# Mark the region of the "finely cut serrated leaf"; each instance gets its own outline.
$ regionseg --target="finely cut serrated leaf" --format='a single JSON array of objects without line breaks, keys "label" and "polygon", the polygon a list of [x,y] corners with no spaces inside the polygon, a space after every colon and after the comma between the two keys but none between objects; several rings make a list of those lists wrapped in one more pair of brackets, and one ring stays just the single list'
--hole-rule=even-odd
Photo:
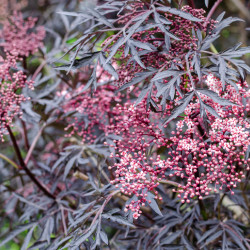
[{"label": "finely cut serrated leaf", "polygon": [[171,98],[172,96],[171,100],[173,100],[175,89],[176,81],[181,77],[178,75],[174,77],[169,81],[167,82],[169,83],[164,84],[165,86],[160,89],[157,93],[156,97],[158,97],[166,93],[163,93],[166,91],[168,96],[169,94]]},{"label": "finely cut serrated leaf", "polygon": [[225,19],[217,24],[215,30],[214,30],[217,34],[223,29],[227,27],[232,23],[238,21],[245,21],[240,18],[234,17],[229,17]]},{"label": "finely cut serrated leaf", "polygon": [[27,250],[31,250],[44,249],[44,247],[48,245],[47,241],[39,241],[35,242],[32,246],[27,249]]},{"label": "finely cut serrated leaf", "polygon": [[135,60],[142,68],[146,69],[146,67],[141,60],[141,59],[137,51],[133,45],[130,45],[131,52],[132,56],[132,61],[134,58],[134,62]]},{"label": "finely cut serrated leaf", "polygon": [[96,58],[100,52],[95,52],[93,53],[89,53],[85,54],[85,56],[80,59],[75,59],[71,64],[61,65],[63,66],[53,67],[57,70],[63,70],[67,71],[71,69],[76,70],[74,69],[78,69],[82,67],[90,65]]},{"label": "finely cut serrated leaf", "polygon": [[71,243],[73,243],[70,247],[69,249],[74,250],[78,249],[81,244],[91,236],[96,229],[97,225],[98,225],[98,221],[96,221],[88,231],[88,232],[84,234],[79,238],[75,241]]},{"label": "finely cut serrated leaf", "polygon": [[133,78],[133,80],[123,85],[118,91],[121,91],[126,89],[131,86],[141,82],[156,72],[154,71],[149,71],[151,72],[146,71],[145,72],[139,73]]},{"label": "finely cut serrated leaf", "polygon": [[92,14],[92,15],[98,19],[98,21],[102,22],[102,23],[111,28],[113,28],[113,24],[108,21],[109,20],[100,14],[100,13],[93,9],[92,8],[88,8],[88,12]]},{"label": "finely cut serrated leaf", "polygon": [[50,237],[54,229],[54,219],[51,217],[49,217],[46,222],[44,227],[43,230],[42,234],[39,240],[41,241],[45,241],[46,240],[49,244],[50,242]]},{"label": "finely cut serrated leaf", "polygon": [[109,62],[117,52],[120,47],[126,42],[124,38],[125,37],[120,37],[114,45],[112,46],[111,51],[106,61],[107,62]]},{"label": "finely cut serrated leaf", "polygon": [[216,19],[216,20],[218,23],[221,22],[224,17],[226,12],[225,11],[221,13]]},{"label": "finely cut serrated leaf", "polygon": [[156,74],[152,79],[152,81],[155,81],[160,80],[165,78],[174,76],[179,75],[184,73],[183,71],[169,70],[165,71],[163,71]]},{"label": "finely cut serrated leaf", "polygon": [[37,226],[37,224],[35,224],[30,230],[26,236],[24,240],[22,245],[21,250],[25,250],[27,249],[32,237],[33,232],[34,230]]},{"label": "finely cut serrated leaf", "polygon": [[137,106],[145,97],[149,91],[150,90],[148,87],[142,90],[141,91],[136,101],[135,106]]},{"label": "finely cut serrated leaf", "polygon": [[[73,238],[73,235],[69,235],[71,236],[68,236],[64,238],[55,244],[51,247],[51,250],[58,250],[58,249],[62,244],[66,242],[72,238]],[[70,245],[70,243],[67,244]]]},{"label": "finely cut serrated leaf", "polygon": [[57,12],[58,14],[70,16],[79,17],[87,18],[91,18],[91,16],[86,14],[87,13],[83,13],[77,12],[79,13],[75,12],[70,12],[64,11],[61,11]]},{"label": "finely cut serrated leaf", "polygon": [[228,240],[226,236],[226,235],[225,231],[223,234],[222,245],[222,250],[228,250],[228,243],[227,245],[228,241]]},{"label": "finely cut serrated leaf", "polygon": [[204,89],[197,89],[197,91],[209,97],[215,102],[223,106],[236,105],[237,107],[237,104],[235,104],[232,102],[226,99],[222,98],[215,92],[210,90]]},{"label": "finely cut serrated leaf", "polygon": [[172,22],[164,17],[163,16],[159,16],[159,22],[160,20],[163,24],[168,25],[172,24]]},{"label": "finely cut serrated leaf", "polygon": [[46,209],[38,205],[37,204],[30,201],[26,199],[20,195],[15,193],[12,194],[19,199],[21,201],[27,204],[40,210],[44,210]]},{"label": "finely cut serrated leaf", "polygon": [[236,235],[237,234],[230,229],[226,228],[225,229],[225,230],[230,236],[233,240],[240,248],[241,250],[245,250],[246,249],[242,242],[242,240]]},{"label": "finely cut serrated leaf", "polygon": [[97,209],[95,209],[91,211],[83,214],[82,216],[78,218],[72,223],[68,229],[69,230],[74,227],[78,226],[78,225],[83,223],[87,217],[88,218],[92,216],[92,214],[93,214],[99,210]]},{"label": "finely cut serrated leaf", "polygon": [[219,221],[216,219],[210,219],[210,220],[198,222],[200,223],[198,224],[202,226],[207,225],[215,225],[219,224]]},{"label": "finely cut serrated leaf", "polygon": [[79,156],[75,156],[71,158],[68,162],[65,167],[63,178],[63,180],[65,180],[67,176],[74,164],[78,157]]},{"label": "finely cut serrated leaf", "polygon": [[216,226],[211,229],[205,232],[202,236],[198,241],[197,244],[199,244],[212,234],[217,231],[218,227],[219,226]]},{"label": "finely cut serrated leaf", "polygon": [[223,231],[224,230],[221,230],[219,231],[207,238],[206,242],[205,243],[201,248],[205,248],[203,247],[205,246],[212,242],[216,239],[222,235]]},{"label": "finely cut serrated leaf", "polygon": [[160,24],[158,25],[161,30],[165,33],[165,36],[170,37],[178,41],[182,40],[176,36],[172,33],[167,30],[164,26],[165,25]]},{"label": "finely cut serrated leaf", "polygon": [[102,54],[104,53],[100,53],[100,60],[102,67],[103,65],[104,70],[105,70],[110,74],[117,80],[119,79],[117,72],[115,70],[112,65],[108,62],[106,62],[106,57]]},{"label": "finely cut serrated leaf", "polygon": [[100,236],[102,241],[107,245],[108,245],[108,238],[106,233],[102,231],[100,231]]},{"label": "finely cut serrated leaf", "polygon": [[150,10],[146,11],[143,15],[140,15],[134,19],[132,20],[135,21],[135,24],[130,27],[127,31],[128,34],[126,36],[124,42],[128,41],[130,38],[136,31],[146,19],[152,12],[152,10]]},{"label": "finely cut serrated leaf", "polygon": [[249,145],[247,150],[245,154],[245,160],[247,161],[249,157],[250,151],[250,145]]},{"label": "finely cut serrated leaf", "polygon": [[36,223],[32,222],[34,223],[30,223],[18,226],[16,229],[11,232],[4,238],[0,239],[1,240],[0,245],[0,247],[4,246],[4,245],[18,235],[26,230],[27,230],[34,226]]},{"label": "finely cut serrated leaf", "polygon": [[202,103],[202,104],[209,113],[216,117],[220,119],[221,118],[217,112],[210,106],[204,103]]},{"label": "finely cut serrated leaf", "polygon": [[100,246],[101,242],[100,234],[101,228],[101,217],[99,217],[98,222],[98,224],[95,237],[95,242],[93,246],[91,246],[91,250],[95,250],[97,246]]},{"label": "finely cut serrated leaf", "polygon": [[123,225],[129,226],[134,228],[135,226],[128,221],[125,217],[121,216],[113,216],[109,214],[102,214],[102,218],[112,220],[110,221],[116,222]]},{"label": "finely cut serrated leaf", "polygon": [[220,77],[222,84],[224,90],[225,87],[225,82],[227,67],[227,65],[224,59],[220,56],[219,57],[219,71]]},{"label": "finely cut serrated leaf", "polygon": [[156,48],[152,45],[148,43],[144,43],[137,40],[130,39],[129,41],[128,39],[128,43],[131,43],[135,46],[139,48],[151,51],[155,50]]},{"label": "finely cut serrated leaf", "polygon": [[163,11],[171,13],[175,15],[177,15],[185,19],[196,22],[201,22],[202,20],[198,18],[195,17],[189,13],[173,8],[169,7],[158,7],[160,8],[155,8],[159,11]]},{"label": "finely cut serrated leaf", "polygon": [[189,93],[186,97],[184,102],[180,105],[174,109],[174,110],[168,119],[165,120],[163,124],[169,123],[172,120],[178,117],[178,115],[179,115],[184,112],[186,107],[187,107],[189,103],[192,99],[194,95],[194,92],[189,92]]},{"label": "finely cut serrated leaf", "polygon": [[181,238],[182,238],[182,241],[187,249],[188,250],[195,250],[195,249],[188,240],[186,236],[183,234]]},{"label": "finely cut serrated leaf", "polygon": [[153,194],[149,192],[147,198],[148,201],[151,201],[151,203],[148,202],[150,207],[155,211],[153,212],[155,212],[161,216],[163,216],[158,206],[157,202],[156,202],[154,197],[156,196],[154,195]]},{"label": "finely cut serrated leaf", "polygon": [[240,57],[246,54],[250,53],[250,47],[243,47],[239,49],[238,49],[241,44],[240,42],[239,44],[238,44],[232,48],[222,53],[221,52],[221,56],[228,56],[232,58]]},{"label": "finely cut serrated leaf", "polygon": [[181,230],[173,233],[161,242],[161,245],[169,244],[174,242],[183,232]]},{"label": "finely cut serrated leaf", "polygon": [[220,35],[215,35],[211,36],[208,36],[204,39],[202,43],[201,50],[208,50],[206,49],[210,48],[211,43],[212,43],[220,37]]}]

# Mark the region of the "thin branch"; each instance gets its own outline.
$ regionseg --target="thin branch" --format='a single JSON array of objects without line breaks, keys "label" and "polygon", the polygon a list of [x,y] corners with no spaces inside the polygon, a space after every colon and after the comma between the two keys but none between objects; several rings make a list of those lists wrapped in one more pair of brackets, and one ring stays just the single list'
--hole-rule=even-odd
[{"label": "thin branch", "polygon": [[183,3],[183,0],[179,0],[178,7],[180,9]]},{"label": "thin branch", "polygon": [[105,200],[98,212],[96,214],[89,228],[85,230],[84,234],[85,233],[86,234],[91,228],[94,224],[98,218],[102,213],[105,207],[112,197],[120,192],[120,190],[117,190],[115,191],[108,195],[108,196]]},{"label": "thin branch", "polygon": [[188,1],[188,5],[190,5],[193,9],[197,8],[195,6],[194,0],[188,0],[187,3]]},{"label": "thin branch", "polygon": [[219,5],[223,0],[217,0],[211,9],[207,16],[205,23],[205,25],[208,23],[215,11]]},{"label": "thin branch", "polygon": [[17,169],[20,169],[20,167],[13,161],[4,155],[0,153],[0,158],[4,160],[10,164]]},{"label": "thin branch", "polygon": [[53,194],[48,191],[36,178],[33,174],[27,167],[21,155],[21,153],[16,141],[15,137],[12,132],[10,127],[7,124],[6,127],[9,133],[13,146],[17,156],[19,162],[21,167],[26,173],[30,178],[44,194],[49,197],[55,200],[56,198]]},{"label": "thin branch", "polygon": [[27,129],[25,122],[22,120],[21,121],[23,127],[23,131],[25,144],[27,150],[29,150],[30,145],[29,144],[28,136]]},{"label": "thin branch", "polygon": [[60,207],[62,218],[63,228],[65,237],[67,234],[67,229],[65,217],[64,213],[64,209],[63,206],[60,206]]},{"label": "thin branch", "polygon": [[38,132],[38,133],[34,139],[29,149],[25,159],[24,162],[26,166],[29,161],[33,151],[41,135],[43,130],[46,126],[47,125],[45,122],[44,124],[40,129]]},{"label": "thin branch", "polygon": [[36,81],[35,80],[37,76],[47,63],[45,60],[43,61],[42,62],[39,66],[34,73],[32,77],[32,81]]}]

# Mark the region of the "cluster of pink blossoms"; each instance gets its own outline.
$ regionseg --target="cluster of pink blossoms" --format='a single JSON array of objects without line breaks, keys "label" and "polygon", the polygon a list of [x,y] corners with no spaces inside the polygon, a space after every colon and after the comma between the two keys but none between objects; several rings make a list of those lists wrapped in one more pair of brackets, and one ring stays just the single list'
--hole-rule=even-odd
[{"label": "cluster of pink blossoms", "polygon": [[34,27],[37,20],[38,19],[30,17],[25,21],[24,21],[21,13],[15,12],[13,16],[10,17],[10,20],[5,20],[3,23],[3,28],[0,33],[0,37],[5,40],[0,45],[9,53],[21,57],[26,57],[37,52],[38,48],[43,46],[43,40],[45,36],[45,31],[43,27],[38,27],[34,31]]},{"label": "cluster of pink blossoms", "polygon": [[[90,91],[82,93],[82,88],[78,89],[68,97],[68,101],[64,108],[67,112],[76,112],[68,121],[70,125],[65,130],[71,129],[69,136],[76,134],[83,138],[83,141],[93,143],[96,138],[96,129],[101,130],[107,136],[113,133],[121,138],[113,141],[109,146],[114,147],[115,153],[110,156],[116,159],[116,163],[108,169],[114,169],[115,178],[111,182],[125,194],[138,197],[125,207],[125,211],[131,210],[135,219],[140,216],[141,212],[140,208],[151,202],[152,194],[155,199],[162,199],[156,189],[161,182],[174,182],[177,187],[173,190],[181,201],[189,203],[192,198],[202,199],[211,193],[221,190],[232,191],[244,176],[244,171],[249,169],[249,161],[245,160],[245,154],[250,143],[249,134],[250,123],[245,118],[250,109],[249,104],[243,105],[243,99],[250,97],[250,92],[246,90],[248,86],[246,82],[237,82],[238,92],[230,85],[223,91],[222,84],[214,75],[209,75],[202,80],[208,89],[214,91],[222,98],[229,100],[238,105],[228,106],[220,105],[204,94],[199,93],[201,100],[206,104],[210,106],[220,115],[221,119],[216,118],[208,112],[209,125],[205,125],[203,120],[200,116],[200,102],[195,95],[185,110],[184,115],[176,124],[176,130],[169,133],[160,124],[160,114],[147,111],[145,98],[136,108],[132,103],[130,95],[127,102],[123,104],[122,96],[114,94],[115,87],[109,85],[99,87],[95,93],[94,97],[90,97]],[[172,22],[169,31],[181,39],[172,41],[168,53],[151,52],[141,57],[142,63],[147,67],[161,68],[168,69],[172,62],[177,63],[181,70],[186,70],[186,61],[185,57],[188,51],[197,49],[198,39],[193,35],[193,31],[202,30],[206,32],[205,10],[196,10],[186,6],[181,9],[202,20],[198,24],[166,12],[166,19]],[[129,61],[134,53],[125,54],[125,45],[119,49],[120,57],[112,61],[113,65],[118,60],[120,64],[117,70],[119,78],[115,85],[120,86],[127,83],[133,79],[136,73],[144,71],[143,67]],[[159,50],[165,42],[164,33],[157,27],[152,29],[135,33],[131,38],[143,43],[151,44]],[[120,18],[120,23],[124,24],[137,15],[136,11],[144,8],[144,4],[135,1],[132,13]],[[177,102],[182,98],[177,91],[175,101],[166,101],[164,116],[170,115]],[[186,94],[192,87],[189,78],[182,77],[180,88]],[[199,77],[193,77],[194,84],[199,84]],[[210,24],[213,28],[217,23],[210,19]],[[161,99],[152,97],[157,104]],[[139,97],[135,87],[133,94]],[[102,44],[104,45],[109,41],[110,37]],[[169,83],[166,78],[163,83]],[[110,53],[110,46],[106,51]],[[117,42],[118,36],[113,42]],[[155,88],[151,91],[155,94]]]},{"label": "cluster of pink blossoms", "polygon": [[[3,142],[3,134],[7,132],[6,125],[10,126],[15,116],[17,115],[21,116],[22,114],[20,110],[20,106],[21,102],[25,101],[27,99],[20,93],[21,89],[28,85],[31,89],[34,83],[30,81],[26,82],[26,75],[21,70],[17,70],[16,57],[11,55],[7,55],[5,60],[2,58],[0,58],[0,137]],[[16,69],[16,72],[12,73],[13,69]]]},{"label": "cluster of pink blossoms", "polygon": [[[82,138],[82,142],[94,143],[95,140],[98,136],[99,132],[106,132],[109,125],[112,121],[116,114],[112,107],[116,103],[120,103],[122,99],[122,93],[115,94],[116,87],[108,84],[106,85],[102,85],[105,82],[112,80],[112,77],[108,74],[99,66],[97,72],[98,78],[98,84],[100,85],[97,89],[91,97],[91,90],[83,91],[84,85],[81,86],[70,92],[64,91],[57,94],[65,96],[65,103],[63,107],[64,112],[72,113],[72,115],[66,118],[69,125],[64,129],[69,132],[65,137],[70,137],[73,135],[77,135]],[[86,81],[86,76],[82,74],[81,79],[82,77],[82,81]]]},{"label": "cluster of pink blossoms", "polygon": [[[160,197],[155,189],[161,181],[177,181],[178,187],[172,190],[177,193],[182,202],[190,202],[191,198],[196,197],[200,199],[212,192],[216,192],[220,190],[231,191],[244,177],[244,171],[249,171],[249,160],[245,161],[245,154],[250,143],[249,130],[250,124],[244,116],[250,109],[249,104],[243,105],[242,98],[249,98],[250,94],[246,82],[238,83],[239,94],[232,86],[227,86],[225,91],[216,91],[220,96],[234,102],[238,106],[223,106],[216,103],[209,97],[201,95],[202,101],[211,106],[221,115],[222,119],[216,118],[209,114],[210,125],[208,131],[204,130],[203,121],[199,116],[200,108],[199,101],[195,97],[185,110],[183,119],[177,122],[176,131],[172,131],[172,135],[168,135],[157,125],[157,114],[152,114],[146,110],[145,100],[136,107],[130,104],[123,106],[119,105],[115,106],[115,112],[120,114],[114,118],[114,122],[110,126],[109,131],[120,136],[121,140],[113,140],[116,144],[115,148],[117,153],[111,156],[121,160],[109,169],[115,168],[114,172],[116,177],[112,182],[124,193],[128,195],[136,195],[139,199],[128,204],[125,210],[130,209],[134,214],[135,219],[141,214],[140,208],[148,202],[147,193],[152,192],[156,199]],[[207,87],[211,90],[222,89],[222,83],[210,74],[206,79]]]},{"label": "cluster of pink blossoms", "polygon": [[0,33],[0,37],[5,40],[0,45],[4,50],[5,54],[4,57],[0,57],[0,137],[3,142],[3,135],[6,134],[7,130],[6,126],[10,126],[15,116],[21,117],[22,113],[20,107],[21,102],[27,100],[22,93],[22,89],[26,86],[32,89],[33,87],[33,82],[25,80],[27,77],[23,71],[19,69],[19,62],[22,62],[23,58],[37,51],[38,47],[42,46],[42,40],[45,34],[42,28],[37,33],[29,32],[34,26],[36,20],[30,17],[26,23],[22,18],[22,15],[15,13],[14,16],[10,17],[10,21],[5,20],[3,24],[3,29]]},{"label": "cluster of pink blossoms", "polygon": [[[198,39],[193,34],[194,31],[201,30],[206,32],[207,23],[206,22],[205,11],[202,9],[193,9],[189,6],[184,6],[181,11],[183,11],[193,15],[193,16],[202,20],[201,22],[197,23],[190,21],[177,15],[174,15],[170,13],[165,13],[166,20],[171,22],[169,31],[176,37],[180,39],[179,40],[171,38],[171,46],[168,52],[164,53],[163,52],[159,53],[165,45],[164,31],[157,27],[147,30],[139,31],[133,34],[131,38],[137,41],[153,45],[157,50],[142,56],[141,57],[141,62],[147,67],[153,67],[157,69],[164,67],[164,70],[168,69],[174,63],[178,64],[178,67],[181,67],[180,71],[185,68],[185,56],[190,50],[194,51],[197,50],[198,44]],[[143,72],[145,70],[138,64],[134,64],[131,60],[133,53],[127,54],[125,49],[126,45],[122,45],[118,51],[120,56],[117,59],[113,58],[113,61],[119,61],[121,64],[117,70],[120,79],[116,82],[117,86],[121,86],[127,83],[133,79],[137,73]],[[132,12],[128,15],[121,16],[119,23],[126,24],[137,15],[140,10],[144,9],[144,3],[135,1],[131,6]],[[210,20],[211,29],[216,25],[216,21]],[[103,44],[103,46],[114,37],[110,36]],[[115,44],[121,35],[120,34],[111,45]],[[139,47],[138,52],[142,51]],[[109,52],[109,48],[108,46],[107,52]],[[167,84],[167,80],[163,82]]]}]

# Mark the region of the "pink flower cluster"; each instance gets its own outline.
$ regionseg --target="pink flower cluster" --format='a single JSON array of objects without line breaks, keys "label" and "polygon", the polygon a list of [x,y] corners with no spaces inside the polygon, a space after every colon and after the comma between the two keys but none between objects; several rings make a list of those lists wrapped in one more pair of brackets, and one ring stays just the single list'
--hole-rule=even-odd
[{"label": "pink flower cluster", "polygon": [[15,56],[7,54],[6,59],[0,58],[0,137],[3,142],[3,135],[7,132],[6,125],[10,126],[15,116],[21,117],[22,113],[20,110],[20,106],[21,102],[25,101],[26,99],[20,92],[26,85],[31,88],[33,88],[33,81],[26,81],[26,76],[22,71],[17,69],[16,61],[17,59]]},{"label": "pink flower cluster", "polygon": [[[147,67],[153,67],[158,69],[163,68],[165,70],[169,68],[173,62],[177,64],[180,70],[184,70],[186,62],[185,61],[185,55],[191,50],[197,50],[198,40],[192,33],[200,29],[206,33],[206,17],[204,16],[205,12],[203,9],[193,9],[189,6],[183,6],[182,11],[189,13],[203,21],[198,23],[192,22],[177,15],[174,15],[170,13],[165,13],[166,20],[171,22],[169,31],[176,37],[180,39],[179,40],[171,38],[171,46],[168,52],[160,52],[165,44],[164,32],[158,27],[147,30],[139,31],[132,35],[131,39],[144,43],[153,45],[157,50],[147,54],[141,57],[141,62]],[[120,56],[116,59],[112,59],[115,61],[119,61],[121,64],[117,70],[120,79],[116,82],[117,86],[121,86],[127,83],[133,79],[137,73],[144,71],[144,69],[138,64],[134,64],[131,60],[133,53],[126,55],[126,45],[122,45],[118,51]],[[130,5],[133,10],[130,14],[122,16],[119,22],[122,24],[126,24],[133,18],[145,7],[141,0]],[[210,21],[211,29],[216,23],[216,21],[212,20]],[[103,47],[112,37],[111,35],[103,44]],[[120,35],[114,40],[113,44],[122,36]],[[140,48],[136,51],[141,52]],[[109,48],[108,46],[107,52],[109,52]],[[167,80],[163,81],[167,84]]]},{"label": "pink flower cluster", "polygon": [[[250,92],[246,90],[247,86],[246,82],[238,82],[239,94],[230,86],[223,92],[219,90],[219,96],[234,102],[239,106],[223,106],[216,103],[210,98],[204,95],[202,99],[205,103],[210,105],[220,113],[222,118],[220,119],[208,114],[211,123],[207,133],[204,127],[203,120],[199,117],[200,105],[196,97],[187,107],[183,119],[177,122],[176,131],[172,131],[171,135],[165,134],[165,130],[160,128],[158,123],[157,114],[152,114],[146,110],[144,101],[136,107],[130,104],[124,106],[118,105],[113,109],[118,114],[114,119],[113,124],[109,126],[109,131],[120,136],[121,140],[114,140],[115,144],[116,155],[110,155],[117,159],[118,163],[114,164],[110,169],[114,168],[115,178],[112,183],[119,187],[122,192],[128,195],[136,195],[138,199],[127,206],[125,210],[130,209],[134,214],[134,218],[138,218],[141,212],[140,207],[145,205],[147,201],[147,193],[151,192],[155,195],[155,199],[160,197],[155,189],[161,181],[175,181],[179,183],[177,188],[172,190],[178,193],[178,196],[182,202],[190,202],[190,199],[196,197],[200,199],[212,192],[216,192],[222,189],[226,191],[232,190],[244,176],[244,172],[250,170],[249,161],[245,161],[245,154],[250,143],[249,131],[250,125],[244,114],[250,110],[249,104],[243,105],[242,98],[250,97]],[[210,75],[206,79],[208,89],[220,88],[221,82],[216,78]]]},{"label": "pink flower cluster", "polygon": [[1,57],[0,60],[0,137],[3,142],[3,136],[7,131],[6,126],[10,126],[15,116],[21,117],[22,113],[20,107],[21,102],[25,101],[26,99],[22,93],[22,89],[26,86],[33,89],[33,82],[25,80],[27,77],[23,71],[19,69],[18,63],[23,61],[28,55],[35,53],[42,44],[45,33],[43,28],[38,28],[37,32],[30,32],[34,27],[36,19],[34,18],[30,18],[25,22],[22,17],[21,13],[15,13],[10,19],[3,22],[3,29],[1,30],[0,37],[4,39],[0,46],[4,48],[5,58]]},{"label": "pink flower cluster", "polygon": [[[65,104],[63,107],[64,112],[69,112],[73,114],[67,118],[67,122],[69,125],[64,129],[69,132],[65,137],[70,137],[73,135],[77,135],[82,138],[82,142],[94,143],[95,140],[100,131],[106,133],[107,129],[109,125],[113,121],[113,117],[117,115],[111,106],[117,103],[121,102],[122,97],[122,93],[115,94],[116,87],[108,84],[99,86],[91,97],[91,90],[83,91],[84,85],[81,86],[72,91],[68,92],[66,90],[57,94],[65,96]],[[99,66],[97,71],[98,77],[98,84],[112,80],[111,76],[104,72]],[[83,77],[82,81],[86,80],[86,76],[82,74],[83,75],[79,77]]]},{"label": "pink flower cluster", "polygon": [[43,40],[45,36],[45,31],[43,27],[38,27],[34,32],[34,26],[37,20],[38,19],[30,17],[25,21],[24,21],[21,13],[15,12],[13,16],[10,17],[10,20],[5,20],[3,23],[3,28],[0,34],[0,36],[4,41],[0,46],[4,47],[5,51],[13,55],[23,57],[27,57],[31,54],[34,54],[38,49],[38,48],[43,46]]}]

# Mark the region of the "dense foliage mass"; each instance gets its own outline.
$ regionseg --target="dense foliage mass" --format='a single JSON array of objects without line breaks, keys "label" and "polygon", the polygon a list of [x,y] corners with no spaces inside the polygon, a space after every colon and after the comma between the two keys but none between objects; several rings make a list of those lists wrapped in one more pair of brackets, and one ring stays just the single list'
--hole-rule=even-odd
[{"label": "dense foliage mass", "polygon": [[[246,77],[250,68],[241,57],[250,53],[250,48],[238,44],[220,53],[214,46],[222,31],[233,23],[243,20],[236,17],[225,17],[225,12],[213,19],[215,11],[223,0],[217,0],[212,4],[205,0],[203,9],[196,8],[195,1],[187,1],[155,0],[104,1],[100,4],[95,5],[85,1],[40,1],[34,2],[1,0],[0,63],[0,169],[0,200],[3,205],[0,209],[0,247],[24,249],[220,249],[250,249],[249,236],[249,196],[248,189],[250,140],[249,103],[250,92]],[[30,8],[37,17],[29,17]]]}]

